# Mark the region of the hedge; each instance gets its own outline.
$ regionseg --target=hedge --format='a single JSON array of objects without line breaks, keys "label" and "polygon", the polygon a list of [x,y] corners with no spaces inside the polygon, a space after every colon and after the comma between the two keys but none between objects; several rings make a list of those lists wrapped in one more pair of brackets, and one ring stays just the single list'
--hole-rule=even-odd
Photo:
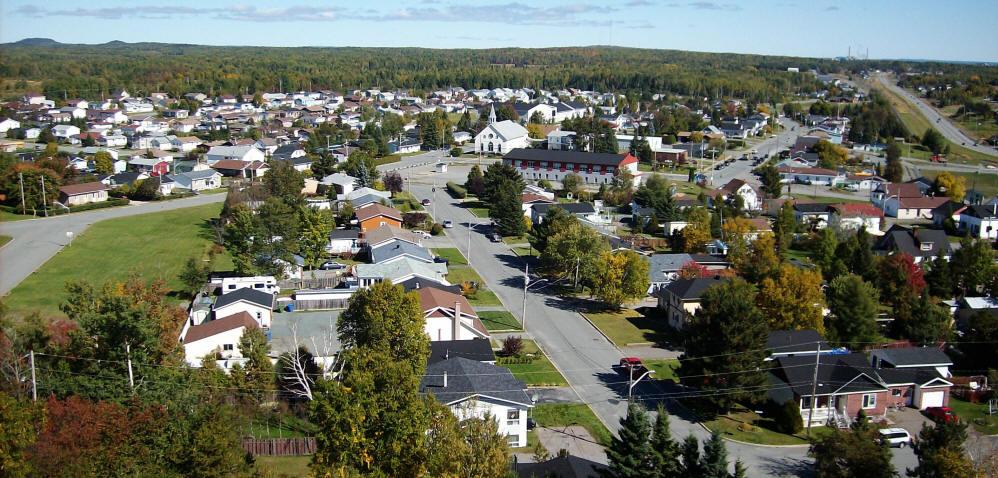
[{"label": "hedge", "polygon": [[448,191],[451,196],[457,199],[464,199],[467,195],[467,191],[464,187],[453,182],[447,182],[446,185]]},{"label": "hedge", "polygon": [[126,198],[119,198],[115,199],[110,199],[106,201],[85,204],[77,206],[70,206],[70,212],[78,212],[90,210],[121,206],[127,205],[131,202]]}]

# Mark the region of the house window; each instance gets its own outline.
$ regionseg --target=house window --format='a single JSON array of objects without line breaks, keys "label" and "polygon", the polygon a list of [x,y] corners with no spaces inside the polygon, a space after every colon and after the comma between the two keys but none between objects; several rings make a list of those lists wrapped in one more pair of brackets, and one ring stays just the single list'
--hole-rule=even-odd
[{"label": "house window", "polygon": [[801,409],[809,409],[811,406],[811,397],[802,397],[801,404]]},{"label": "house window", "polygon": [[921,242],[920,247],[921,251],[931,251],[933,247],[934,242]]},{"label": "house window", "polygon": [[511,435],[507,435],[507,441],[510,446],[511,447],[515,448],[520,446],[519,438],[519,434],[509,434]]},{"label": "house window", "polygon": [[520,411],[518,410],[509,410],[507,413],[507,419],[510,420],[519,420],[520,416]]},{"label": "house window", "polygon": [[862,409],[871,409],[876,407],[876,394],[864,394],[862,398]]},{"label": "house window", "polygon": [[232,351],[234,348],[233,344],[223,344],[223,350],[226,351]]}]

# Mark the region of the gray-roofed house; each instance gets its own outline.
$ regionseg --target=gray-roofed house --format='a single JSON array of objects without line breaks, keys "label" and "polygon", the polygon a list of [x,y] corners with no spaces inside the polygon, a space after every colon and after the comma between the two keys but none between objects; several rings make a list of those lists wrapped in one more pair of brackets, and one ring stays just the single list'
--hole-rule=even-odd
[{"label": "gray-roofed house", "polygon": [[816,330],[777,330],[769,333],[766,343],[766,349],[770,351],[769,360],[783,357],[798,356],[813,356],[819,353],[831,353],[833,349],[821,336]]},{"label": "gray-roofed house", "polygon": [[428,263],[433,263],[433,256],[427,249],[403,240],[395,240],[378,245],[370,250],[371,262],[375,264],[388,263],[405,258],[407,258]]},{"label": "gray-roofed house", "polygon": [[917,264],[925,260],[931,260],[940,255],[945,259],[949,261],[952,251],[946,231],[921,228],[908,228],[895,224],[874,244],[873,251],[880,255],[888,255],[892,253],[899,252],[911,255]]},{"label": "gray-roofed house", "polygon": [[713,277],[690,279],[678,279],[658,289],[654,294],[657,299],[659,309],[665,311],[669,325],[675,329],[679,330],[683,328],[690,317],[694,316],[700,307],[701,298],[704,292],[710,288],[725,283],[728,279],[717,276]]},{"label": "gray-roofed house", "polygon": [[329,235],[329,242],[326,247],[326,252],[332,254],[355,254],[360,251],[359,242],[359,237],[360,231],[356,229],[333,229]]},{"label": "gray-roofed house", "polygon": [[831,214],[831,209],[828,204],[822,203],[795,202],[793,206],[794,214],[796,221],[812,229],[820,229],[824,228],[828,225]]},{"label": "gray-roofed house", "polygon": [[993,241],[998,239],[998,205],[994,204],[990,205],[971,205],[960,215],[959,222],[960,228],[964,230],[971,236],[980,239],[985,239]]},{"label": "gray-roofed house", "polygon": [[870,352],[871,362],[879,375],[889,388],[891,404],[912,407],[922,410],[929,407],[946,406],[949,400],[949,391],[953,384],[947,380],[952,376],[948,368],[954,363],[941,349],[933,347],[876,348]]},{"label": "gray-roofed house", "polygon": [[354,191],[357,178],[356,178],[344,173],[335,173],[324,177],[319,183],[327,188],[333,188],[336,192],[337,199],[341,200]]},{"label": "gray-roofed house", "polygon": [[451,285],[446,280],[447,268],[445,264],[439,263],[428,263],[405,257],[399,260],[378,264],[359,264],[355,266],[354,273],[358,280],[361,287],[367,287],[379,281],[386,280],[396,284],[415,278],[428,279],[446,285]]},{"label": "gray-roofed house", "polygon": [[514,377],[508,368],[459,357],[455,357],[429,364],[420,384],[420,393],[431,395],[439,402],[449,407],[459,420],[470,418],[484,418],[487,414],[497,421],[499,435],[506,437],[511,447],[527,447],[527,414],[533,403],[527,394],[525,384]]},{"label": "gray-roofed house", "polygon": [[649,264],[649,277],[650,283],[649,294],[679,278],[679,273],[683,266],[691,262],[702,266],[711,271],[727,269],[729,265],[724,259],[709,255],[701,254],[677,253],[673,254],[653,254],[647,257]]},{"label": "gray-roofed house", "polygon": [[552,208],[559,208],[580,219],[588,219],[596,214],[596,210],[592,203],[540,203],[532,206],[530,216],[533,224],[540,224],[548,210]]},{"label": "gray-roofed house", "polygon": [[[800,409],[804,424],[821,425],[834,424],[840,427],[847,426],[862,410],[872,419],[883,418],[889,401],[888,387],[862,353],[845,354],[823,354],[816,356],[799,356],[781,357],[776,360],[778,367],[770,376],[769,398],[778,403],[794,400]],[[813,416],[811,412],[812,399],[815,399]],[[813,383],[817,376],[817,385]]]},{"label": "gray-roofed house", "polygon": [[427,362],[427,366],[440,361],[459,357],[490,364],[496,363],[496,356],[489,339],[479,338],[468,340],[457,340],[435,341],[430,341],[430,355]]},{"label": "gray-roofed house", "polygon": [[175,182],[177,188],[185,189],[193,191],[200,191],[222,187],[222,175],[216,169],[204,169],[202,170],[197,170],[176,174],[171,176]]},{"label": "gray-roofed house", "polygon": [[521,478],[555,477],[560,478],[593,478],[603,476],[606,465],[587,459],[571,455],[555,457],[543,462],[535,463],[517,462],[515,466],[516,473]]},{"label": "gray-roofed house", "polygon": [[212,308],[215,318],[224,317],[241,312],[246,312],[255,319],[262,328],[269,328],[271,324],[271,317],[275,299],[273,294],[249,288],[244,287],[223,295],[217,298]]}]

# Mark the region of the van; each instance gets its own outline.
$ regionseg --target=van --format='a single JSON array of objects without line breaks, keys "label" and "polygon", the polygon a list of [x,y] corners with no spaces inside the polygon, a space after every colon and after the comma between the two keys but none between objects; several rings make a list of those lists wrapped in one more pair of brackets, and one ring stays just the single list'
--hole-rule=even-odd
[{"label": "van", "polygon": [[912,440],[910,433],[906,430],[902,428],[885,428],[878,431],[881,442],[886,444],[890,447],[894,447],[903,448],[910,445]]}]

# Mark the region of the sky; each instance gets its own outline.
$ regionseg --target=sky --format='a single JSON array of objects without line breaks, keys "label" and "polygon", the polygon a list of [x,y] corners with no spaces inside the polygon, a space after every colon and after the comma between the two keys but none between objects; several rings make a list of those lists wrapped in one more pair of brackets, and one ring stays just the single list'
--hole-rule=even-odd
[{"label": "sky", "polygon": [[44,37],[67,43],[101,43],[109,41],[278,46],[411,46],[437,48],[538,47],[604,45],[717,52],[752,53],[815,57],[833,57],[870,52],[868,57],[998,62],[998,0],[969,0],[731,0],[709,1],[644,0],[481,0],[385,0],[353,1],[137,0],[39,1],[0,0],[0,42],[12,42],[28,37]]}]

